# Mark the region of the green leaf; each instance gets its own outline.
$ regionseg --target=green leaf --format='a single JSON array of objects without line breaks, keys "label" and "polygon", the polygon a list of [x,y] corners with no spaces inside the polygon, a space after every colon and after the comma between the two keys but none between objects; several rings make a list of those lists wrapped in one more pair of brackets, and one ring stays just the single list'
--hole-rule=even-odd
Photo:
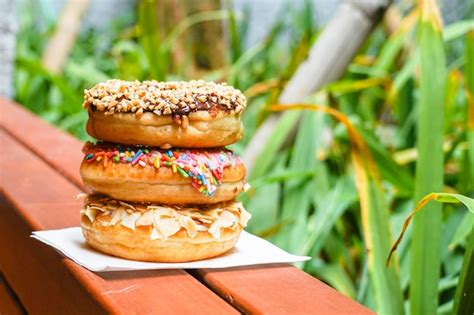
[{"label": "green leaf", "polygon": [[[311,197],[314,193],[314,183],[297,179],[293,179],[285,182],[284,189],[284,198],[282,202],[282,211],[281,216],[282,220],[290,220],[295,223],[286,225],[277,236],[275,240],[286,249],[295,253],[300,253],[302,246],[302,240],[305,236],[307,214],[309,209]],[[313,139],[319,139],[318,135],[320,135],[322,126],[321,122],[321,114],[312,112],[304,112],[297,134],[294,146],[292,151],[288,169],[295,171],[301,171],[307,169],[314,169],[318,162],[316,159],[316,150],[319,143]]]},{"label": "green leaf", "polygon": [[357,195],[353,184],[347,177],[341,177],[334,186],[334,188],[322,196],[313,199],[317,209],[314,214],[308,218],[307,228],[308,230],[308,236],[304,244],[302,254],[306,255],[310,255],[314,257],[318,255],[320,250],[325,243],[326,239],[336,222],[350,205],[357,200]]},{"label": "green leaf", "polygon": [[468,170],[471,178],[470,183],[470,188],[474,188],[474,120],[474,31],[470,31],[466,37],[466,50],[465,54],[466,58],[466,64],[465,69],[466,75],[466,81],[467,107],[466,124],[467,126],[468,156],[469,165]]},{"label": "green leaf", "polygon": [[372,153],[377,163],[383,178],[390,182],[396,187],[398,194],[405,196],[411,196],[414,186],[414,181],[413,177],[407,169],[396,162],[387,150],[373,134],[362,128],[357,128]]},{"label": "green leaf", "polygon": [[249,176],[249,180],[255,179],[262,176],[267,173],[267,172],[278,153],[279,150],[286,139],[288,134],[293,127],[297,121],[300,114],[299,112],[288,112],[283,114],[279,120],[275,129],[272,135],[269,140],[264,144],[262,144],[264,147],[261,154],[256,159],[252,172]]},{"label": "green leaf", "polygon": [[276,171],[270,174],[251,181],[249,182],[251,186],[250,191],[272,183],[283,182],[294,179],[301,180],[308,179],[316,175],[316,171],[310,169],[308,170],[296,171],[285,169],[280,170]]},{"label": "green leaf", "polygon": [[239,71],[241,71],[244,67],[246,65],[263,51],[264,51],[265,45],[261,43],[260,43],[256,45],[247,50],[242,54],[240,56],[235,63],[232,64],[229,70],[228,81],[231,85],[236,85],[237,79],[239,75]]},{"label": "green leaf", "polygon": [[[384,264],[385,253],[389,251],[391,238],[389,212],[383,193],[378,171],[375,163],[363,140],[346,115],[332,108],[317,105],[303,104],[272,105],[269,109],[279,111],[295,109],[304,109],[325,112],[340,121],[348,131],[352,146],[351,154],[355,175],[356,186],[359,193],[364,239],[368,257],[368,265],[374,296],[378,310],[382,314],[404,314],[403,301],[397,269],[393,266],[386,268]],[[299,196],[304,199],[304,194]]]},{"label": "green leaf", "polygon": [[446,193],[436,193],[434,197],[434,200],[445,203],[460,203],[464,204],[469,211],[474,213],[474,199],[458,194]]},{"label": "green leaf", "polygon": [[[459,282],[455,293],[453,311],[452,315],[470,314],[474,314],[474,226],[471,226],[470,235],[466,243],[466,251],[464,255],[462,268],[459,278]],[[467,118],[468,136],[468,152],[470,161],[471,179],[471,183],[474,176],[474,31],[470,31],[466,37],[466,49],[465,53],[466,57],[466,73],[468,113]],[[467,207],[470,207],[470,211],[474,213],[474,199],[464,197],[462,201]],[[474,217],[471,213],[470,217]]]},{"label": "green leaf", "polygon": [[[74,90],[64,78],[60,76],[52,74],[46,69],[43,66],[39,60],[32,59],[21,57],[17,57],[16,62],[18,66],[26,70],[33,78],[38,75],[54,84],[61,92],[62,96],[64,96],[64,101],[69,103],[69,106],[62,107],[65,111],[67,113],[71,114],[77,112],[83,108],[81,107],[82,101],[82,97],[81,92]],[[33,97],[38,98],[38,93],[34,93],[36,94],[31,96]],[[31,86],[25,86],[26,89],[31,89]]]},{"label": "green leaf", "polygon": [[463,263],[454,299],[453,315],[457,315],[474,314],[474,228],[472,226],[470,236],[467,243],[466,251],[464,255]]},{"label": "green leaf", "polygon": [[239,196],[239,199],[244,202],[245,206],[252,215],[252,218],[249,222],[248,230],[258,235],[265,234],[265,237],[270,236],[278,231],[281,227],[279,226],[280,222],[278,216],[280,207],[281,189],[281,185],[280,181],[286,179],[286,176],[292,176],[285,171],[285,165],[288,153],[282,152],[276,160],[273,171],[267,176],[251,182],[251,189]]},{"label": "green leaf", "polygon": [[162,81],[165,80],[169,65],[169,51],[164,50],[158,34],[158,30],[156,0],[144,0],[139,2],[138,7],[138,25],[140,34],[139,41],[145,53],[148,62],[150,74],[153,79]]},{"label": "green leaf", "polygon": [[409,37],[411,32],[413,28],[416,23],[416,18],[418,14],[417,10],[413,10],[412,12],[405,17],[400,24],[400,26],[384,43],[380,51],[375,64],[371,67],[370,71],[372,76],[379,76],[383,74],[387,73],[394,64],[398,55],[407,41],[407,37]]},{"label": "green leaf", "polygon": [[[416,166],[414,201],[420,200],[428,193],[441,190],[443,186],[443,176],[444,170],[443,157],[444,101],[446,73],[444,46],[442,38],[440,17],[438,8],[434,0],[427,0],[422,2],[422,9],[419,30],[418,46],[420,57],[420,95],[418,107],[417,142],[418,157]],[[415,215],[411,248],[410,293],[410,308],[411,314],[432,314],[436,313],[438,302],[438,293],[437,288],[440,274],[441,222],[441,204],[429,204],[428,210]]]},{"label": "green leaf", "polygon": [[372,87],[381,86],[388,82],[388,78],[368,78],[370,79],[358,80],[347,80],[337,81],[326,86],[324,89],[329,92],[337,94],[342,94],[355,92],[367,89]]},{"label": "green leaf", "polygon": [[453,306],[453,301],[449,301],[441,305],[437,308],[437,314],[439,315],[443,315],[450,314],[452,310]]},{"label": "green leaf", "polygon": [[446,42],[453,40],[457,38],[466,34],[466,33],[474,31],[474,20],[460,20],[446,26],[443,31],[443,40]]},{"label": "green leaf", "polygon": [[409,58],[407,62],[403,65],[402,69],[396,74],[394,78],[393,83],[390,87],[388,93],[387,98],[388,103],[392,103],[396,97],[400,92],[405,85],[412,77],[414,73],[416,67],[419,63],[419,58],[418,54],[415,54]]},{"label": "green leaf", "polygon": [[454,234],[449,244],[449,249],[452,250],[456,247],[460,245],[468,236],[471,230],[474,225],[474,215],[467,213],[465,215]]},{"label": "green leaf", "polygon": [[464,205],[468,210],[471,217],[474,213],[474,199],[461,195],[457,194],[447,193],[430,193],[422,198],[408,216],[405,220],[402,230],[398,238],[391,248],[389,255],[387,259],[387,266],[393,252],[395,252],[403,237],[411,221],[415,214],[419,212],[423,209],[425,209],[424,213],[428,213],[428,211],[434,211],[429,206],[430,201],[437,201],[441,203],[460,203]]},{"label": "green leaf", "polygon": [[365,239],[366,245],[370,254],[368,260],[370,277],[378,313],[383,314],[404,314],[402,294],[396,267],[392,266],[388,269],[386,269],[383,262],[385,255],[383,251],[387,250],[390,246],[390,232],[388,208],[384,199],[380,185],[372,179],[369,179],[365,186],[366,193],[359,197],[366,199],[368,210],[361,215],[366,216],[365,230],[371,230],[365,232]]},{"label": "green leaf", "polygon": [[345,270],[339,265],[332,264],[315,268],[315,272],[316,276],[326,282],[339,291],[350,298],[354,298],[356,294],[356,290],[349,276]]}]

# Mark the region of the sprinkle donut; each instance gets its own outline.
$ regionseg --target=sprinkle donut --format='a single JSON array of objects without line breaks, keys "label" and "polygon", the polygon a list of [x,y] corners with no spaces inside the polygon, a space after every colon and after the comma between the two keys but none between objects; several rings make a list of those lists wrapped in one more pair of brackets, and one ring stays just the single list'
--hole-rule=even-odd
[{"label": "sprinkle donut", "polygon": [[192,204],[212,204],[232,200],[245,189],[246,168],[242,160],[230,150],[224,148],[208,149],[162,149],[157,147],[122,145],[100,142],[96,144],[88,142],[83,149],[84,157],[80,170],[84,183],[96,193],[104,194],[120,200],[135,202],[152,202],[171,205]]}]

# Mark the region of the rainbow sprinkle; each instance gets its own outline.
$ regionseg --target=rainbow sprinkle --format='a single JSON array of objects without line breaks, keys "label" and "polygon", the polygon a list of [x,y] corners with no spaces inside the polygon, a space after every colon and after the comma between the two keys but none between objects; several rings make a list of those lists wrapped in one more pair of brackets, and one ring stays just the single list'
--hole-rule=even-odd
[{"label": "rainbow sprinkle", "polygon": [[85,155],[84,159],[86,163],[101,162],[106,166],[109,160],[115,163],[121,163],[130,164],[139,167],[153,167],[157,169],[161,167],[170,167],[174,173],[178,173],[185,178],[189,178],[193,187],[206,196],[213,196],[222,182],[224,168],[228,167],[232,167],[242,163],[241,159],[230,150],[226,149],[211,149],[207,150],[185,149],[177,149],[167,150],[151,147],[141,146],[125,147],[109,143],[104,143],[100,142],[96,144],[87,141],[83,149]]}]

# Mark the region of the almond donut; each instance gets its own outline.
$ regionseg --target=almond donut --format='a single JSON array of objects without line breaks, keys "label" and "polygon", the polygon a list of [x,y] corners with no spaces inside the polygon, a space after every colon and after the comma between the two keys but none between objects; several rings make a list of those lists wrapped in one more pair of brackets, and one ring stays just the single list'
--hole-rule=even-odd
[{"label": "almond donut", "polygon": [[99,83],[90,89],[84,91],[84,100],[83,107],[88,110],[89,117],[86,128],[87,134],[99,140],[108,141],[117,143],[156,146],[163,148],[177,147],[198,148],[220,147],[228,145],[240,140],[243,134],[241,115],[246,106],[246,99],[240,91],[229,86],[212,82],[200,81],[179,82],[135,81],[110,80],[103,83]]},{"label": "almond donut", "polygon": [[134,260],[158,262],[180,262],[193,261],[211,258],[225,253],[235,245],[242,230],[247,224],[250,217],[241,204],[234,202],[196,207],[161,206],[153,204],[131,203],[115,200],[105,196],[95,195],[90,195],[85,198],[84,205],[81,211],[81,225],[83,234],[89,245],[98,250],[115,256]]},{"label": "almond donut", "polygon": [[136,202],[154,202],[164,204],[212,204],[235,199],[238,194],[243,191],[246,185],[245,179],[246,171],[245,165],[241,159],[230,150],[224,148],[204,150],[190,149],[170,149],[166,150],[153,147],[120,145],[108,143],[100,143],[94,144],[87,142],[83,149],[85,156],[80,168],[80,173],[85,184],[95,192],[107,195],[120,200]]}]

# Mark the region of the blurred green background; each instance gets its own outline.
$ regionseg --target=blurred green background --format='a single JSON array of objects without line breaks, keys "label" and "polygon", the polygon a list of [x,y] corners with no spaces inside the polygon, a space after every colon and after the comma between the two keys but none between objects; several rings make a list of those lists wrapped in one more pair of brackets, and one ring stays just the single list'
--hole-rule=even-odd
[{"label": "blurred green background", "polygon": [[[458,16],[441,26],[437,23],[436,2],[403,1],[393,4],[348,67],[343,77],[314,93],[302,102],[336,110],[341,114],[337,120],[321,111],[289,111],[282,114],[271,136],[265,141],[248,177],[253,188],[240,197],[253,216],[248,230],[269,240],[292,253],[313,256],[312,260],[298,266],[348,296],[382,313],[389,314],[433,314],[462,313],[463,301],[459,292],[474,289],[472,250],[474,214],[458,203],[428,206],[410,227],[388,269],[385,264],[390,247],[401,230],[403,221],[421,198],[429,192],[442,192],[474,197],[474,3],[467,0]],[[101,29],[83,28],[74,41],[67,59],[59,71],[49,71],[42,61],[45,50],[56,29],[58,18],[50,14],[49,1],[23,1],[20,8],[14,74],[14,99],[41,117],[83,140],[89,139],[84,130],[87,113],[81,108],[83,91],[98,82],[112,78],[131,79],[183,80],[199,78],[226,82],[242,90],[248,99],[248,108],[244,114],[245,138],[231,147],[239,154],[244,154],[258,127],[270,114],[269,106],[278,103],[278,97],[324,28],[311,1],[282,2],[268,31],[260,38],[251,37],[258,19],[250,1],[234,10],[231,2],[209,1],[140,1],[121,13]],[[347,124],[353,127],[357,135],[348,133]]]}]

